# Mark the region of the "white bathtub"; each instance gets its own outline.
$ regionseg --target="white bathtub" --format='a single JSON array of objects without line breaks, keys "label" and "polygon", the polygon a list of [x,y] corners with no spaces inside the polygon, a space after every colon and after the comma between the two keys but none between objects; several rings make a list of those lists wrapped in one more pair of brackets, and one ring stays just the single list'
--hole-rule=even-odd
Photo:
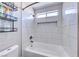
[{"label": "white bathtub", "polygon": [[0,57],[18,57],[18,50],[19,46],[18,45],[14,45],[0,52]]},{"label": "white bathtub", "polygon": [[68,54],[67,54],[62,46],[55,45],[51,44],[47,44],[38,42],[34,42],[33,45],[33,47],[30,46],[30,45],[25,48],[27,49],[24,49],[23,53],[23,57],[66,57],[67,56],[68,58]]}]

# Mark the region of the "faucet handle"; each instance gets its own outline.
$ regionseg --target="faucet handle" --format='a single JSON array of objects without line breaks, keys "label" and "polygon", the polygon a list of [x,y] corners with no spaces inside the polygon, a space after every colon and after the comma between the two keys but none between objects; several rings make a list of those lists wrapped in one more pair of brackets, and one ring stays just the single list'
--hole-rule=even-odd
[{"label": "faucet handle", "polygon": [[30,41],[33,37],[31,36],[29,37]]}]

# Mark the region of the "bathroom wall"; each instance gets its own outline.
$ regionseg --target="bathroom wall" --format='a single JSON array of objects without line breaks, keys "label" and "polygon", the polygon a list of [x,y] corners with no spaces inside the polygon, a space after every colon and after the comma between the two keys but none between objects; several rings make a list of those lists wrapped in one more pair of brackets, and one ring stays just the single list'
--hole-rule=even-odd
[{"label": "bathroom wall", "polygon": [[65,2],[64,1],[62,10],[63,14],[62,13],[63,17],[62,22],[63,33],[63,37],[62,35],[63,39],[63,46],[65,50],[66,50],[70,57],[71,56],[77,56],[77,19],[78,21],[77,16],[77,3],[73,2]]},{"label": "bathroom wall", "polygon": [[32,14],[33,16],[34,12],[32,8],[30,7],[28,8],[23,11],[22,12],[22,50],[23,50],[29,45],[30,41],[29,37],[32,35],[33,35],[33,30],[34,26],[33,23],[34,25],[34,20]]},{"label": "bathroom wall", "polygon": [[[33,37],[34,41],[39,42],[46,43],[47,44],[51,44],[62,45],[62,41],[61,36],[62,32],[61,31],[61,4],[56,4],[58,5],[52,5],[48,7],[43,8],[45,7],[41,8],[43,9],[39,8],[41,9],[36,9],[35,12],[35,14],[49,11],[58,10],[59,11],[59,15],[57,16],[55,17],[57,18],[51,17],[47,19],[48,18],[36,19],[35,18],[36,22],[35,24],[34,27],[35,25],[34,30],[35,28],[34,35],[34,39]],[[56,21],[57,19],[57,23],[52,23],[40,24],[36,24],[38,20],[39,22],[41,19],[41,23],[44,19],[44,21],[50,21],[48,20],[52,21],[52,20]]]},{"label": "bathroom wall", "polygon": [[35,8],[33,12],[33,9],[30,7],[28,8],[23,11],[22,12],[22,50],[24,51],[25,48],[29,45],[30,41],[29,42],[30,39],[29,38],[32,34],[33,38],[32,40],[35,42],[41,42],[39,43],[43,42],[41,43],[51,44],[62,45],[62,41],[60,33],[61,34],[62,34],[61,30],[62,32],[61,27],[61,21],[62,23],[61,18],[61,4],[59,4],[55,6],[50,5],[52,6],[48,8],[48,7],[42,11],[43,12],[50,10],[50,11],[56,9],[54,10],[58,9],[59,10],[59,14],[58,18],[52,19],[52,17],[48,18],[48,20],[53,20],[57,19],[57,23],[53,23],[43,24],[38,24],[36,23],[36,19],[34,19],[32,15],[35,13],[42,12],[40,11],[42,10],[35,10]]},{"label": "bathroom wall", "polygon": [[[62,45],[69,55],[70,56],[77,56],[77,3],[73,2],[69,3],[71,2],[64,2],[62,6],[62,13],[61,11],[62,15],[62,19],[61,20],[61,16],[60,14],[60,19],[58,20],[58,24],[51,24],[53,23],[49,24],[36,24],[34,19],[32,17],[33,14],[31,13],[34,13],[32,9],[29,8],[30,11],[28,12],[27,10],[23,11],[23,15],[21,16],[23,16],[22,23],[22,45],[23,43],[22,48],[25,49],[28,44],[29,46],[30,41],[29,43],[29,38],[32,34],[33,38],[33,40],[37,42],[40,42],[50,44]],[[54,8],[52,5],[51,9]],[[40,10],[39,11],[37,10],[36,12],[39,12]],[[44,11],[46,10],[45,8]],[[48,9],[50,9],[49,7]]]},{"label": "bathroom wall", "polygon": [[15,27],[17,27],[17,31],[15,32],[6,32],[0,33],[0,51],[2,51],[6,49],[11,46],[18,44],[19,46],[19,56],[21,56],[21,51],[20,53],[21,49],[21,10],[16,11],[18,12],[14,12],[15,16],[18,17],[18,21],[15,22]]}]

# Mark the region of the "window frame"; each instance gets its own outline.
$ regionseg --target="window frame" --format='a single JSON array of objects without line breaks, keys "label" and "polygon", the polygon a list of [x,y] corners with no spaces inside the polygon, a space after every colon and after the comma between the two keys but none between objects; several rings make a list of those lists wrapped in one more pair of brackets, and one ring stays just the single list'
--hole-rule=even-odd
[{"label": "window frame", "polygon": [[[59,10],[55,10],[51,11],[39,13],[36,14],[35,18],[39,19],[43,18],[54,17],[59,15],[59,11],[58,13]],[[52,13],[53,15],[49,16],[47,15],[49,14]],[[42,15],[45,14],[45,15],[46,16],[40,17]],[[55,12],[57,14],[54,15],[54,14]],[[39,16],[39,15],[40,15],[40,16]]]}]

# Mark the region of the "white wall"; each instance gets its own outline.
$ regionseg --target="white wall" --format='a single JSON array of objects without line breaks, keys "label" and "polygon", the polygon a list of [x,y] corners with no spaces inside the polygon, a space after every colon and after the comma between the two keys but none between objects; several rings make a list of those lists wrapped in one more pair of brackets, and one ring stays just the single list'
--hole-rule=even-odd
[{"label": "white wall", "polygon": [[16,44],[20,45],[19,46],[19,56],[21,56],[21,51],[20,53],[21,47],[20,49],[21,45],[21,11],[20,10],[16,12],[15,13],[16,17],[18,17],[18,20],[19,21],[15,22],[15,28],[16,26],[18,30],[16,31],[18,32],[8,32],[0,33],[0,51],[1,51],[7,48]]},{"label": "white wall", "polygon": [[[32,18],[33,19],[28,19],[32,17],[29,16],[31,16],[35,13],[34,12],[30,7],[29,10],[31,12],[28,12],[28,7],[27,10],[22,11],[23,14],[21,15],[23,16],[22,19],[22,50],[24,50],[27,46],[28,44],[29,46],[30,40],[29,42],[30,39],[29,38],[32,34],[33,38],[33,41],[36,42],[40,42],[49,44],[53,44],[62,45],[62,41],[61,37],[60,33],[61,35],[61,14],[59,13],[60,14],[57,19],[58,21],[56,25],[56,23],[42,24],[36,24],[35,20]],[[53,10],[53,9],[57,8],[57,9],[61,10],[61,6],[56,6],[55,8],[51,7],[53,8],[50,7],[50,9],[48,7],[49,10]],[[45,10],[49,11],[47,9]],[[52,20],[54,20],[53,18]],[[37,11],[36,10],[36,12],[37,12]],[[60,12],[61,12],[62,11],[60,11]]]},{"label": "white wall", "polygon": [[[76,3],[68,3],[64,2],[62,8],[62,19],[58,20],[58,24],[51,24],[53,23],[49,24],[36,24],[33,19],[28,19],[30,15],[34,15],[30,13],[26,10],[27,11],[24,11],[23,15],[24,13],[23,18],[25,19],[22,19],[22,42],[23,46],[22,44],[23,47],[21,48],[25,49],[28,44],[30,43],[29,40],[30,35],[34,36],[33,37],[33,40],[39,42],[41,42],[49,44],[53,44],[62,45],[69,55],[70,56],[77,56],[77,14],[76,12],[75,14],[76,10],[73,10],[74,13],[72,14],[65,14],[65,10],[66,12],[67,13],[66,9],[67,10],[72,9],[77,9],[77,7]],[[53,8],[52,6],[51,10]],[[30,11],[33,12],[33,11],[34,10]],[[40,12],[39,10],[38,12]],[[71,11],[69,12],[71,13]],[[61,26],[62,24],[62,28]]]},{"label": "white wall", "polygon": [[61,34],[61,4],[57,4],[57,5],[52,6],[54,5],[44,8],[45,9],[39,9],[35,10],[35,14],[49,11],[58,10],[59,11],[59,15],[57,16],[55,17],[57,18],[52,17],[48,18],[40,19],[35,19],[37,23],[39,20],[41,20],[41,23],[44,19],[44,22],[50,20],[50,21],[55,20],[56,21],[57,19],[57,23],[53,23],[41,24],[35,24],[34,38],[34,41],[45,43],[50,44],[62,45],[62,41],[61,36],[62,32]]},{"label": "white wall", "polygon": [[[62,22],[64,23],[62,25],[63,25],[63,36],[62,37],[63,37],[63,46],[64,48],[70,56],[77,56],[77,3],[74,2],[71,2],[71,3],[70,2],[65,2],[65,3],[63,3],[62,13],[63,12],[63,21]],[[67,10],[70,10],[70,11],[67,11]],[[69,12],[70,14],[68,14]],[[72,11],[72,12],[71,11]]]},{"label": "white wall", "polygon": [[24,50],[27,46],[27,44],[28,46],[30,42],[29,39],[30,36],[34,34],[32,33],[33,31],[34,26],[33,28],[34,24],[33,26],[34,21],[33,23],[33,17],[32,16],[34,12],[32,9],[33,8],[28,8],[23,11],[22,12],[22,50]]}]

